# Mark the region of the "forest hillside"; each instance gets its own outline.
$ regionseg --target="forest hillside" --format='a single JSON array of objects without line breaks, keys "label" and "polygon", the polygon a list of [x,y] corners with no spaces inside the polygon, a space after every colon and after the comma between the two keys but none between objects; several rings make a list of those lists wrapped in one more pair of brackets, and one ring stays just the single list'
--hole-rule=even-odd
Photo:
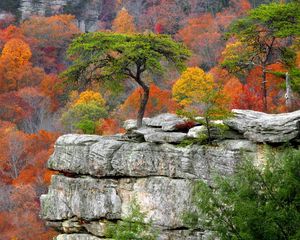
[{"label": "forest hillside", "polygon": [[[161,113],[180,113],[186,116],[201,114],[207,117],[225,115],[232,109],[247,109],[271,113],[282,113],[299,109],[300,99],[300,20],[299,1],[237,0],[76,0],[51,1],[47,0],[0,0],[0,7],[0,234],[0,240],[51,239],[56,233],[46,227],[39,217],[40,202],[39,197],[46,192],[52,172],[46,169],[45,164],[53,152],[54,143],[59,136],[68,133],[78,133],[108,135],[124,132],[123,122],[128,119],[134,119],[138,116],[152,117]],[[152,60],[146,63],[135,61],[141,74],[136,76],[129,71],[124,74],[125,65],[141,57]],[[112,41],[113,45],[97,44],[102,37]],[[110,68],[101,69],[101,62],[107,62]],[[148,104],[141,110],[140,105],[143,101]],[[218,107],[207,110],[211,103]],[[150,55],[145,48],[152,46]],[[131,43],[123,47],[124,42]],[[106,59],[99,53],[105,53]]]}]

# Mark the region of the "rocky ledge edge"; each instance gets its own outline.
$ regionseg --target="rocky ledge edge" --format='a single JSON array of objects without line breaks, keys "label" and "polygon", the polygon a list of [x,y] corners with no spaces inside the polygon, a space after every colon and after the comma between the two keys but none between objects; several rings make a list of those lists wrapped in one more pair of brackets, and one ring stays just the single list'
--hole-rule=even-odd
[{"label": "rocky ledge edge", "polygon": [[259,160],[262,156],[261,149],[261,143],[267,143],[276,145],[290,141],[298,142],[299,132],[300,110],[292,113],[274,115],[246,110],[234,110],[235,117],[219,123],[229,126],[229,130],[213,145],[192,145],[185,147],[178,145],[182,140],[195,138],[206,128],[192,124],[187,120],[172,114],[162,114],[153,118],[145,118],[141,129],[136,129],[136,122],[132,120],[125,121],[126,134],[111,136],[81,135],[72,134],[61,136],[55,144],[55,150],[48,162],[48,168],[58,171],[52,178],[48,193],[41,196],[41,216],[47,224],[62,233],[54,239],[61,240],[88,240],[105,239],[105,227],[108,222],[115,222],[127,216],[130,204],[135,198],[141,205],[142,210],[146,215],[146,221],[152,221],[155,227],[159,229],[159,240],[207,240],[211,234],[203,229],[191,230],[182,222],[182,215],[194,207],[191,201],[193,182],[200,179],[209,182],[212,176],[217,172],[224,175],[233,173],[236,165],[245,154]]}]

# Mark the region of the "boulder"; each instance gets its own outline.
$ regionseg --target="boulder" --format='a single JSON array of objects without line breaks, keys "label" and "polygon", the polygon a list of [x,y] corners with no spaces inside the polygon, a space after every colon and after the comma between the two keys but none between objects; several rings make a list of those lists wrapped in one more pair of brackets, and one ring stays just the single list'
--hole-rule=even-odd
[{"label": "boulder", "polygon": [[186,121],[186,119],[181,118],[178,116],[174,114],[166,113],[164,113],[152,118],[148,121],[147,121],[146,125],[152,127],[157,127],[161,128],[165,131],[172,131],[176,130],[176,125],[184,124]]},{"label": "boulder", "polygon": [[278,143],[284,143],[293,140],[299,136],[300,122],[300,110],[295,112],[279,114],[269,114],[248,110],[233,110],[234,114],[234,117],[230,119],[225,121],[228,126],[244,134],[245,137],[255,142]]},{"label": "boulder", "polygon": [[[136,129],[137,129],[137,120],[131,119],[125,121],[123,126],[125,130],[130,131]],[[142,125],[145,126],[146,126],[146,123],[151,119],[147,118],[143,118],[143,120]]]},{"label": "boulder", "polygon": [[207,130],[205,126],[203,125],[199,126],[197,126],[190,129],[189,130],[187,134],[187,137],[192,138],[197,138],[202,134],[207,134]]}]

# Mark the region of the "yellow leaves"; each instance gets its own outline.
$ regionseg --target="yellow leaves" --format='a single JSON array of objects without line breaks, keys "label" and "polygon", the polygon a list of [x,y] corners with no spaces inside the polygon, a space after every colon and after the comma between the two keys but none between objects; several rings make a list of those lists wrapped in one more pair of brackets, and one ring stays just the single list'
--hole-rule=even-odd
[{"label": "yellow leaves", "polygon": [[2,51],[1,59],[7,61],[7,59],[10,63],[14,63],[15,67],[20,67],[26,65],[29,61],[32,55],[29,45],[22,40],[20,39],[15,38],[10,40],[5,44],[5,45]]},{"label": "yellow leaves", "polygon": [[98,104],[96,105],[105,106],[105,101],[104,99],[99,92],[96,92],[89,90],[82,92],[76,100],[74,98],[74,94],[76,93],[72,93],[71,99],[72,98],[74,99],[74,103],[73,105],[74,107],[78,105],[92,103],[90,102],[95,102]]},{"label": "yellow leaves", "polygon": [[121,33],[128,34],[136,32],[135,23],[134,25],[134,20],[133,16],[131,16],[125,8],[122,8],[121,12],[120,10],[117,16],[113,22],[113,26],[112,27],[115,32]]},{"label": "yellow leaves", "polygon": [[213,78],[211,74],[207,74],[201,69],[197,67],[192,67],[187,69],[175,83],[172,90],[174,99],[182,106],[186,106],[191,104],[194,102],[200,102],[210,92],[214,89],[214,83]]},{"label": "yellow leaves", "polygon": [[241,52],[244,46],[243,45],[240,41],[235,41],[237,42],[227,44],[225,50],[222,52],[222,56],[229,60],[234,60],[237,56],[238,58],[238,53]]}]

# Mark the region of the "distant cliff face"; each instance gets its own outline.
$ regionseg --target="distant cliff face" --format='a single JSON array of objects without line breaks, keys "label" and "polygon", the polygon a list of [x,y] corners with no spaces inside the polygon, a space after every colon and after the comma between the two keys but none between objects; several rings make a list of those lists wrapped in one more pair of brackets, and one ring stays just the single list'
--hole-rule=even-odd
[{"label": "distant cliff face", "polygon": [[88,32],[95,31],[99,28],[99,24],[107,19],[112,18],[113,12],[111,12],[112,9],[108,6],[113,6],[114,0],[111,1],[107,0],[50,0],[21,0],[19,9],[21,14],[21,18],[24,19],[34,15],[47,16],[58,14],[62,14],[62,13],[75,15],[78,21],[78,25],[82,32]]},{"label": "distant cliff face", "polygon": [[105,239],[105,227],[108,222],[123,219],[127,215],[129,206],[135,197],[139,203],[148,221],[152,220],[154,225],[159,229],[159,240],[204,240],[209,238],[210,233],[202,229],[191,231],[185,225],[182,219],[183,214],[193,207],[191,199],[194,180],[200,179],[209,183],[212,176],[215,172],[225,175],[233,172],[237,163],[241,160],[244,153],[258,161],[262,161],[261,144],[266,143],[278,145],[287,141],[298,141],[299,134],[300,111],[286,114],[271,115],[252,111],[236,110],[235,117],[225,122],[231,128],[226,134],[213,136],[217,139],[214,145],[201,145],[197,144],[185,147],[178,145],[182,140],[195,138],[199,132],[206,131],[202,126],[195,126],[190,129],[182,130],[185,120],[170,114],[165,114],[149,119],[144,119],[144,127],[136,131],[135,126],[136,122],[132,120],[125,123],[127,134],[106,137],[92,135],[66,135],[59,138],[56,143],[55,150],[48,163],[49,168],[61,172],[52,178],[48,194],[41,196],[41,217],[46,220],[48,225],[58,229],[62,234],[58,236],[56,240],[90,240]]}]

